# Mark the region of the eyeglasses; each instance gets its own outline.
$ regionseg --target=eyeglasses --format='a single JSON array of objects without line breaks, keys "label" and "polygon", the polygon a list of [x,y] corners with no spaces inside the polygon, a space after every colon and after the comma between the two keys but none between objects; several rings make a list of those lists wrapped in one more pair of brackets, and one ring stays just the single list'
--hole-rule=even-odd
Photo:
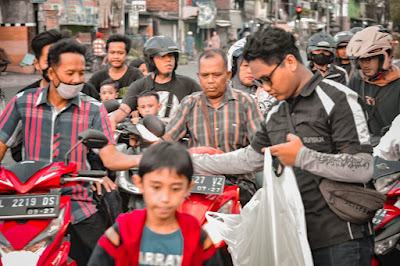
[{"label": "eyeglasses", "polygon": [[258,87],[262,87],[263,85],[263,84],[268,86],[272,86],[271,76],[272,76],[276,69],[280,66],[283,61],[283,59],[272,71],[268,76],[261,77],[260,80],[254,79],[252,80],[254,84]]}]

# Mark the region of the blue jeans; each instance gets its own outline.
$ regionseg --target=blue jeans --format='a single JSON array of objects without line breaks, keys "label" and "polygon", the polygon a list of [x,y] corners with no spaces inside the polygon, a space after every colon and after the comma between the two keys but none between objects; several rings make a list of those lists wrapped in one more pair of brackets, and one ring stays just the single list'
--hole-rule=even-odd
[{"label": "blue jeans", "polygon": [[312,250],[312,254],[314,263],[314,266],[370,266],[372,260],[374,249],[374,236],[366,237],[349,241],[335,245],[323,248]]}]

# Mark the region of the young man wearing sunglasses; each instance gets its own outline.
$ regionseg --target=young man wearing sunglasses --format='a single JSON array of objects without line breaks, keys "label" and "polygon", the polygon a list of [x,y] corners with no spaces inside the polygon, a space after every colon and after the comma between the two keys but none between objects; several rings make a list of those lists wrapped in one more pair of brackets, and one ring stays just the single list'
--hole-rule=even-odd
[{"label": "young man wearing sunglasses", "polygon": [[313,73],[303,64],[293,36],[282,29],[269,27],[249,37],[244,48],[244,58],[248,61],[255,80],[269,93],[278,100],[272,107],[250,145],[230,153],[215,155],[193,155],[196,172],[219,174],[227,173],[236,174],[256,171],[263,167],[264,158],[263,151],[267,148],[279,159],[282,165],[288,165],[293,167],[304,204],[309,243],[312,251],[314,265],[370,265],[373,253],[373,229],[371,221],[364,224],[355,224],[342,220],[329,208],[320,191],[318,184],[324,178],[345,182],[365,184],[372,178],[373,168],[372,150],[364,114],[357,101],[358,95],[340,83],[324,78],[320,72]]}]

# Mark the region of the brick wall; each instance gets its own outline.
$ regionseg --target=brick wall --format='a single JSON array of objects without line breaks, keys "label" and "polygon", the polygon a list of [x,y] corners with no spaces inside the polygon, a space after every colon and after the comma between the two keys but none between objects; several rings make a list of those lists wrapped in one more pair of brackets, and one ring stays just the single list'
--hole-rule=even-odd
[{"label": "brick wall", "polygon": [[179,0],[146,0],[146,2],[147,10],[152,11],[158,11],[171,12],[178,13],[179,11],[179,4],[178,6]]}]

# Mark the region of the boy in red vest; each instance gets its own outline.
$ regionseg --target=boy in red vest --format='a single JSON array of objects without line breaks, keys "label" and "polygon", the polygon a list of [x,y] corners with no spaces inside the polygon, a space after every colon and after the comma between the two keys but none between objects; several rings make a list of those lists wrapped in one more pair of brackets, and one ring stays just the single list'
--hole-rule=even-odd
[{"label": "boy in red vest", "polygon": [[200,265],[214,254],[215,249],[208,235],[203,231],[195,218],[187,214],[176,212],[195,183],[192,183],[193,167],[189,153],[179,144],[175,143],[161,142],[146,149],[139,166],[139,175],[134,175],[134,181],[143,193],[143,198],[147,205],[145,210],[136,210],[131,213],[123,214],[118,217],[116,223],[106,231],[99,241],[87,265]]}]

